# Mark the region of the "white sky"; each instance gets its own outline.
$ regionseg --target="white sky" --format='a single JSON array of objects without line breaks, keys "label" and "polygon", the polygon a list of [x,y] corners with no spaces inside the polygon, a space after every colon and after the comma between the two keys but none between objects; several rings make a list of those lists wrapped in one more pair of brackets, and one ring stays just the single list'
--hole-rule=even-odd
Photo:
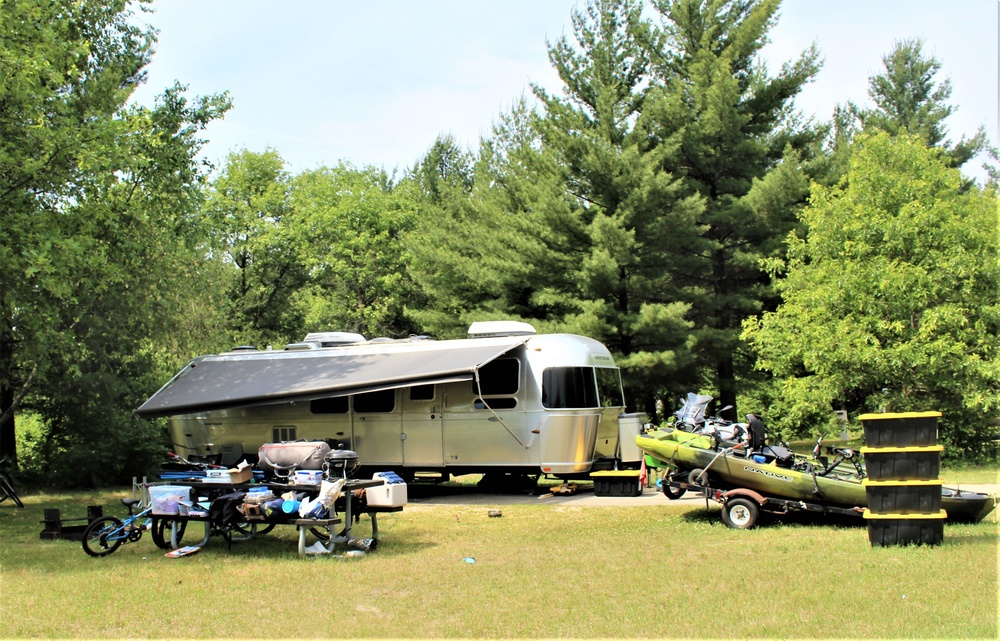
[{"label": "white sky", "polygon": [[[143,19],[161,32],[147,81],[134,98],[145,105],[176,80],[189,86],[189,96],[229,91],[235,106],[222,121],[209,125],[204,155],[220,166],[230,151],[276,149],[294,172],[345,162],[402,171],[414,165],[440,134],[449,133],[469,148],[533,81],[555,92],[562,87],[548,61],[546,42],[571,34],[570,10],[585,7],[585,0],[214,0],[153,0],[154,12]],[[836,103],[866,102],[868,76],[882,70],[882,58],[898,39],[923,37],[925,54],[936,56],[943,66],[938,79],[951,78],[953,89],[951,103],[959,109],[946,123],[953,141],[985,125],[991,144],[1000,142],[998,67],[999,0],[785,0],[766,52],[772,72],[816,42],[825,63],[817,78],[800,96],[796,104],[804,114],[829,121]],[[979,178],[979,160],[973,160],[964,169]]]}]

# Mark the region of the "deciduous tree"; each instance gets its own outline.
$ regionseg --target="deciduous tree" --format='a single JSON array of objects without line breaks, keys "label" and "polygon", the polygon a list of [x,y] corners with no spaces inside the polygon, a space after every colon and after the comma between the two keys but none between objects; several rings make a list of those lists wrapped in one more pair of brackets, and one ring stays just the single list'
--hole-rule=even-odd
[{"label": "deciduous tree", "polygon": [[332,330],[357,332],[370,337],[407,335],[413,329],[403,316],[404,305],[412,298],[412,285],[403,262],[402,234],[412,226],[415,206],[409,184],[395,185],[384,171],[373,167],[357,168],[345,163],[334,167],[305,172],[295,177],[292,202],[295,214],[288,231],[296,236],[293,245],[301,251],[308,280],[296,295],[296,303],[302,311],[305,327],[312,331]]},{"label": "deciduous tree", "polygon": [[856,412],[942,410],[942,436],[950,456],[974,459],[985,454],[991,419],[1000,415],[1000,301],[1000,261],[996,194],[975,188],[962,192],[963,179],[944,152],[926,147],[924,139],[903,133],[895,137],[882,133],[859,136],[846,178],[835,187],[814,186],[809,207],[801,213],[809,233],[803,238],[790,234],[787,264],[771,261],[783,302],[775,311],[744,323],[744,335],[758,352],[759,366],[773,373],[780,383],[771,419],[788,434],[802,435],[802,426],[824,426],[835,408]]},{"label": "deciduous tree", "polygon": [[291,227],[291,179],[279,154],[271,149],[261,152],[243,150],[231,153],[220,173],[213,181],[208,193],[205,210],[212,227],[213,251],[225,268],[224,286],[228,295],[227,315],[232,343],[262,346],[273,343],[283,344],[300,332],[303,324],[301,312],[292,302],[306,278],[302,255]]},{"label": "deciduous tree", "polygon": [[153,109],[125,107],[127,98],[142,79],[153,38],[132,15],[130,2],[23,2],[12,0],[0,12],[0,166],[0,454],[15,455],[15,411],[23,405],[46,412],[48,456],[65,450],[63,444],[100,444],[91,421],[98,406],[117,408],[115,430],[125,424],[130,406],[143,392],[137,389],[144,372],[163,364],[163,333],[180,314],[178,290],[190,291],[203,264],[198,249],[196,205],[203,169],[195,159],[201,143],[197,133],[229,107],[226,96],[214,96],[189,103],[180,87],[168,89]]}]

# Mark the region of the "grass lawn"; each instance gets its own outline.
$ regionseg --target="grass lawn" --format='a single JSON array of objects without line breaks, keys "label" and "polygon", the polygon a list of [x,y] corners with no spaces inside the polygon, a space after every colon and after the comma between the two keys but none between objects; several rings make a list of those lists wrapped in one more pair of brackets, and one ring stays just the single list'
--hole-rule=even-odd
[{"label": "grass lawn", "polygon": [[[636,507],[568,507],[542,502],[503,506],[501,518],[489,518],[487,506],[412,503],[401,513],[380,516],[381,541],[377,551],[363,558],[297,558],[295,529],[280,526],[266,536],[231,546],[215,536],[198,555],[167,559],[148,536],[104,558],[87,557],[78,542],[39,540],[44,508],[60,507],[64,517],[85,515],[87,505],[103,504],[105,514],[124,514],[118,500],[128,489],[95,493],[27,494],[24,509],[0,503],[0,637],[341,638],[567,637],[968,638],[998,637],[998,526],[995,515],[976,525],[946,525],[943,546],[871,548],[864,525],[777,522],[749,531],[733,531],[719,523],[718,508],[695,504]],[[363,518],[354,534],[367,537],[370,523]]]}]

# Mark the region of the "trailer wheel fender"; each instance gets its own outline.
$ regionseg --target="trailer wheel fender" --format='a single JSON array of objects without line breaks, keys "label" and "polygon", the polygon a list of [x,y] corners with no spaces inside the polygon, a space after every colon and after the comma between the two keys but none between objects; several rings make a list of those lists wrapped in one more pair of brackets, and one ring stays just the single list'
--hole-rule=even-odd
[{"label": "trailer wheel fender", "polygon": [[722,498],[726,500],[731,498],[742,497],[748,498],[756,502],[759,507],[763,507],[768,501],[768,499],[755,491],[747,488],[738,488],[736,489],[728,490],[722,494]]}]

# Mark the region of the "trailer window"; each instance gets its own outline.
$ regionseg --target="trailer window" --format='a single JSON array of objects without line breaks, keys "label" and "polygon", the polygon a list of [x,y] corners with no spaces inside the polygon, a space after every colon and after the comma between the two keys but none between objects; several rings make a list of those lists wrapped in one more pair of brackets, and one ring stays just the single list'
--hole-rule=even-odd
[{"label": "trailer window", "polygon": [[276,426],[272,428],[272,442],[279,442],[292,441],[296,440],[296,426]]},{"label": "trailer window", "polygon": [[595,373],[597,381],[599,400],[602,407],[624,407],[624,397],[619,369],[615,368],[596,368]]},{"label": "trailer window", "polygon": [[354,411],[357,413],[385,413],[394,411],[395,395],[395,389],[384,390],[359,394],[354,396]]},{"label": "trailer window", "polygon": [[426,401],[433,400],[435,396],[434,384],[429,384],[427,385],[420,385],[409,388],[410,400],[417,401]]},{"label": "trailer window", "polygon": [[593,367],[560,367],[543,370],[542,393],[542,401],[543,407],[551,409],[580,408],[588,408],[599,407],[596,382]]},{"label": "trailer window", "polygon": [[314,414],[346,414],[348,411],[348,397],[344,396],[318,399],[310,401],[310,411]]},{"label": "trailer window", "polygon": [[516,394],[519,388],[520,363],[516,358],[501,358],[488,363],[479,369],[479,381],[473,380],[473,393],[478,396],[497,395],[511,395]]}]

